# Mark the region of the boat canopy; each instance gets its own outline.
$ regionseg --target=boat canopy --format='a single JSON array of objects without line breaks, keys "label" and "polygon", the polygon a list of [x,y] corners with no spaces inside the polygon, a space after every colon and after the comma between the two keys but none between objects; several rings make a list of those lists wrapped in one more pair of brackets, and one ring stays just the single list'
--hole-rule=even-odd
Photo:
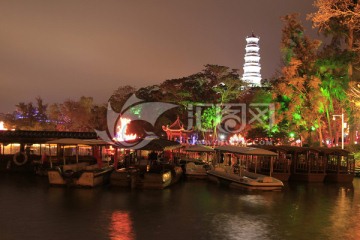
[{"label": "boat canopy", "polygon": [[45,143],[49,144],[53,144],[68,145],[86,145],[90,146],[95,145],[110,145],[110,144],[102,140],[94,139],[84,139],[66,138],[60,138],[62,139],[57,139],[48,141]]},{"label": "boat canopy", "polygon": [[240,154],[245,155],[264,156],[277,156],[277,153],[268,150],[257,148],[249,147],[245,147],[229,145],[224,145],[226,146],[218,146],[214,148],[217,151],[232,153]]},{"label": "boat canopy", "polygon": [[179,143],[174,141],[158,138],[151,140],[149,143],[144,146],[140,148],[137,148],[137,150],[145,150],[156,151],[173,150],[181,148],[183,146]]},{"label": "boat canopy", "polygon": [[191,152],[212,152],[216,151],[211,147],[202,145],[192,145],[185,147],[184,151]]}]

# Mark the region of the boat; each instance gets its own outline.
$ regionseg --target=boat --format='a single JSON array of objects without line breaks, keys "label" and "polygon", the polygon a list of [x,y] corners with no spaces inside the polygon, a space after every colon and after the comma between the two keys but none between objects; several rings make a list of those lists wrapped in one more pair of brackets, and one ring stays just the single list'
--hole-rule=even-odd
[{"label": "boat", "polygon": [[[111,172],[114,170],[113,166],[108,163],[105,165],[99,155],[100,150],[101,146],[105,146],[109,145],[109,144],[101,140],[94,139],[90,140],[76,139],[58,139],[54,140],[48,141],[48,144],[57,144],[61,148],[72,146],[75,147],[76,153],[75,157],[76,161],[75,163],[68,163],[66,158],[63,156],[63,164],[49,169],[47,174],[50,185],[80,187],[95,187],[109,182]],[[91,146],[93,150],[93,157],[97,159],[97,163],[93,164],[89,162],[79,162],[79,146]],[[59,149],[58,153],[59,152],[63,152],[64,149]]]},{"label": "boat", "polygon": [[[13,130],[0,130],[0,172],[15,173],[28,173],[42,175],[46,175],[48,169],[62,163],[56,157],[56,152],[57,144],[48,144],[47,141],[63,138],[91,139],[96,138],[96,134],[93,132],[78,132],[44,131]],[[93,160],[87,156],[80,158],[80,161],[87,161],[91,162]],[[52,158],[52,162],[48,161]]]},{"label": "boat", "polygon": [[[253,147],[255,147],[264,149],[277,153],[277,155],[275,158],[269,157],[263,157],[258,160],[258,164],[256,168],[258,173],[266,175],[269,175],[270,169],[270,163],[271,159],[273,161],[272,168],[272,176],[282,181],[283,182],[288,182],[291,174],[290,167],[291,161],[287,154],[285,150],[277,146],[269,145],[257,145]],[[252,164],[249,168],[250,171],[255,169],[254,164]]]},{"label": "boat", "polygon": [[289,181],[314,182],[323,182],[325,178],[326,172],[326,159],[320,156],[320,151],[314,148],[293,146],[283,145],[277,146],[271,146],[271,148],[267,147],[266,148],[276,152],[284,158],[286,158],[290,167],[290,174]]},{"label": "boat", "polygon": [[350,154],[350,152],[344,149],[336,148],[332,148],[318,147],[313,149],[319,153],[319,157],[325,159],[326,163],[325,171],[325,175],[324,182],[347,183],[351,183],[355,176],[355,162],[354,155]]},{"label": "boat", "polygon": [[207,179],[208,175],[207,176],[207,171],[211,169],[211,165],[208,165],[210,164],[204,162],[197,159],[183,159],[181,160],[180,161],[180,165],[182,166],[184,173],[185,177],[188,179]]},{"label": "boat", "polygon": [[112,166],[99,167],[98,164],[90,165],[84,162],[85,163],[67,164],[60,167],[56,167],[48,170],[49,185],[67,186],[84,187],[94,187],[102,185],[109,182],[110,175],[113,170]]},{"label": "boat", "polygon": [[[278,154],[264,149],[249,147],[244,147],[228,145],[229,146],[219,146],[214,148],[217,154],[217,163],[215,164],[214,169],[207,171],[210,180],[222,184],[224,184],[230,187],[251,190],[281,190],[284,185],[282,181],[271,176],[272,170],[269,176],[248,171],[247,168],[250,159],[257,159],[265,156],[270,157],[274,157]],[[270,169],[272,169],[272,161],[270,161]]]},{"label": "boat", "polygon": [[175,155],[174,150],[180,149],[182,146],[178,142],[162,139],[153,139],[150,143],[143,147],[135,150],[129,150],[123,157],[122,162],[115,164],[122,166],[119,168],[115,167],[115,171],[113,171],[110,177],[110,185],[117,187],[125,187],[133,189],[164,189],[176,183],[180,180],[183,173],[181,166],[177,164],[177,158]]},{"label": "boat", "polygon": [[207,146],[201,145],[192,145],[185,147],[184,152],[186,152],[186,154],[182,157],[180,161],[180,165],[182,166],[185,176],[188,179],[207,179],[208,175],[207,176],[207,171],[211,169],[211,164],[208,163],[212,161],[208,158],[215,152],[213,148]]}]

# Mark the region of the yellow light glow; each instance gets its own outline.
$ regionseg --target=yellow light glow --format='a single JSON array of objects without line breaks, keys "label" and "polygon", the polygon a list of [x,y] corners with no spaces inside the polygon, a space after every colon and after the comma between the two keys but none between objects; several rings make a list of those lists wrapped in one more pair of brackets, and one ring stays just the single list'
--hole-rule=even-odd
[{"label": "yellow light glow", "polygon": [[5,128],[4,123],[3,121],[0,121],[0,130],[7,130],[9,129]]},{"label": "yellow light glow", "polygon": [[163,174],[163,182],[165,182],[171,179],[171,172],[167,172]]},{"label": "yellow light glow", "polygon": [[121,118],[119,119],[120,125],[117,126],[117,131],[116,135],[114,139],[117,141],[127,141],[134,140],[138,137],[137,136],[136,134],[128,134],[126,133],[127,129],[127,125],[131,122],[131,120],[127,118]]},{"label": "yellow light glow", "polygon": [[245,138],[240,134],[234,134],[234,135],[230,137],[229,142],[232,145],[245,144]]}]

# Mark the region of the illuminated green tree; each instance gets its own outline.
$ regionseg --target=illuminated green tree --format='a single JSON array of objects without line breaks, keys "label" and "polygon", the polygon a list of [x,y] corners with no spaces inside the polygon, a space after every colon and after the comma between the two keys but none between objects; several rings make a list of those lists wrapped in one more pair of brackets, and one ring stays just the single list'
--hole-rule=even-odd
[{"label": "illuminated green tree", "polygon": [[[350,136],[353,141],[354,137],[356,125],[359,125],[359,109],[355,103],[357,101],[351,97],[353,97],[358,88],[358,83],[360,79],[360,2],[357,0],[315,0],[314,5],[318,10],[314,13],[308,15],[308,19],[312,20],[314,28],[318,28],[321,33],[331,37],[331,45],[343,50],[344,52],[343,56],[347,55],[342,59],[347,66],[347,77],[343,78],[348,86],[347,91],[349,99],[352,104],[348,104],[347,115],[349,116]],[[348,85],[347,80],[351,80]]]},{"label": "illuminated green tree", "polygon": [[326,46],[320,55],[316,65],[317,65],[317,75],[321,80],[320,90],[323,97],[321,104],[320,113],[324,113],[324,124],[326,124],[327,128],[326,130],[327,138],[333,139],[333,132],[332,127],[333,123],[332,119],[332,115],[341,113],[343,109],[347,109],[348,103],[348,97],[346,91],[348,88],[348,84],[349,80],[348,77],[347,68],[348,58],[346,52],[342,51],[338,48],[332,44],[328,46]]},{"label": "illuminated green tree", "polygon": [[213,141],[217,139],[217,128],[221,122],[222,116],[221,112],[221,108],[218,106],[214,105],[210,107],[203,110],[201,117],[201,126],[205,131],[210,130],[212,133],[212,139]]},{"label": "illuminated green tree", "polygon": [[283,20],[285,24],[282,35],[281,49],[283,54],[284,66],[282,69],[282,77],[275,82],[273,96],[277,103],[278,114],[277,115],[277,123],[283,122],[287,122],[288,130],[297,132],[303,139],[308,139],[308,143],[311,144],[311,132],[314,128],[318,129],[319,141],[322,142],[321,117],[318,113],[321,107],[322,97],[320,93],[320,86],[321,82],[319,78],[315,76],[315,65],[318,49],[320,42],[316,40],[312,40],[304,34],[304,29],[299,20],[297,14],[292,14],[284,17]]}]

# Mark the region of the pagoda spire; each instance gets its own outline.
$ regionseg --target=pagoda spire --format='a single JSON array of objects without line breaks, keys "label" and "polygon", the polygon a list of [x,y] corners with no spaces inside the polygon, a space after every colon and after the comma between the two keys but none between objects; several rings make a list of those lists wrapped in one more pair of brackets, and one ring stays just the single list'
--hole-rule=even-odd
[{"label": "pagoda spire", "polygon": [[241,79],[248,83],[253,87],[260,87],[261,85],[261,76],[260,72],[261,68],[260,61],[259,46],[258,41],[259,43],[259,37],[258,37],[252,32],[251,36],[249,36],[245,39],[247,43],[245,49],[246,53],[244,58],[245,62],[243,67],[244,73]]}]

